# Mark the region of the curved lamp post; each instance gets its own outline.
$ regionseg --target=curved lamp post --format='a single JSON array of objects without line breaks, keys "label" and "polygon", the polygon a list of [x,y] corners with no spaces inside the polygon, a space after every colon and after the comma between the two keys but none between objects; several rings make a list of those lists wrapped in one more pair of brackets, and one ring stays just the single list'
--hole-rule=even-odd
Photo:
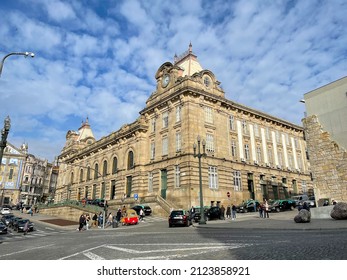
[{"label": "curved lamp post", "polygon": [[5,59],[10,56],[15,55],[22,55],[26,57],[30,56],[31,57],[33,58],[35,55],[34,53],[30,52],[14,52],[10,53],[3,57],[2,61],[1,59],[0,68],[0,77],[1,77],[3,66]]},{"label": "curved lamp post", "polygon": [[[7,141],[7,137],[11,126],[11,122],[9,116],[7,116],[4,121],[4,127],[1,131],[0,151],[0,166],[1,168],[3,154],[6,147]],[[0,200],[1,205],[3,204],[4,190],[4,186],[3,186],[1,198],[1,202]]]},{"label": "curved lamp post", "polygon": [[[193,146],[194,152],[194,157],[198,157],[199,161],[199,179],[200,197],[200,214],[201,212],[199,224],[206,224],[206,222],[204,212],[203,197],[202,186],[202,182],[201,163],[201,158],[206,156],[205,150],[206,144],[204,140],[201,141],[200,136],[198,136],[197,139],[197,145],[195,142]],[[203,153],[201,153],[200,145],[202,141]],[[196,149],[198,148],[198,153],[196,153]]]}]

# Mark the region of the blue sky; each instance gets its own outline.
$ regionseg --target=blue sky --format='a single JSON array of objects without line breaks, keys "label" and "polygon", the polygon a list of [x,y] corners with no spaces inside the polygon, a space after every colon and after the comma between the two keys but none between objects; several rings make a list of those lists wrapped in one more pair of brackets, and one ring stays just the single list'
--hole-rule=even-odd
[{"label": "blue sky", "polygon": [[36,53],[33,59],[22,56],[11,56],[6,59],[0,79],[0,123],[9,114],[12,124],[8,141],[18,147],[24,142],[29,144],[29,153],[51,161],[59,154],[65,143],[65,137],[68,130],[77,130],[87,116],[97,140],[119,129],[123,124],[135,121],[156,86],[155,74],[160,65],[187,50],[190,42],[203,68],[213,71],[229,99],[300,125],[306,108],[299,101],[305,93],[343,77],[347,75],[347,2],[343,0],[321,1],[317,0],[303,1],[265,0],[243,1],[215,1],[191,0],[173,1],[74,0],[67,1],[51,0],[1,0],[0,5],[0,59],[9,53],[30,51]]}]

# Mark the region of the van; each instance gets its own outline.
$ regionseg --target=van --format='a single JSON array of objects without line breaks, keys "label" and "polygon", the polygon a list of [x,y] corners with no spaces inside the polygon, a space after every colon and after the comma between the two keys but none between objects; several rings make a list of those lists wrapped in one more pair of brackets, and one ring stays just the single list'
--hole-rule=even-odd
[{"label": "van", "polygon": [[309,200],[309,199],[308,195],[302,194],[304,195],[298,195],[294,196],[293,195],[291,199],[295,201],[296,203],[296,205],[302,205],[305,201]]}]

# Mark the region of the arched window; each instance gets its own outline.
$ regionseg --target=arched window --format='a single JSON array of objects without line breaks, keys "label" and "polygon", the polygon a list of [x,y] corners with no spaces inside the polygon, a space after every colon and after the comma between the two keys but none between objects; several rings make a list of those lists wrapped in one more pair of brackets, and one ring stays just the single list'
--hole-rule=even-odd
[{"label": "arched window", "polygon": [[117,170],[118,166],[117,168],[118,162],[118,161],[117,157],[114,157],[113,159],[112,174],[116,174],[117,172]]},{"label": "arched window", "polygon": [[94,179],[97,179],[98,177],[98,171],[99,173],[98,168],[98,163],[95,164],[94,173]]},{"label": "arched window", "polygon": [[74,182],[74,174],[72,171],[71,174],[70,181],[72,185]]},{"label": "arched window", "polygon": [[134,155],[132,151],[129,151],[128,156],[128,170],[132,169],[134,166]]},{"label": "arched window", "polygon": [[80,168],[80,182],[83,182],[83,174],[84,176],[83,172],[84,173],[82,168],[81,170]]},{"label": "arched window", "polygon": [[107,162],[106,159],[103,163],[103,175],[104,177],[107,176],[107,171],[108,165],[107,167]]},{"label": "arched window", "polygon": [[87,180],[91,180],[91,169],[89,165],[87,168]]}]

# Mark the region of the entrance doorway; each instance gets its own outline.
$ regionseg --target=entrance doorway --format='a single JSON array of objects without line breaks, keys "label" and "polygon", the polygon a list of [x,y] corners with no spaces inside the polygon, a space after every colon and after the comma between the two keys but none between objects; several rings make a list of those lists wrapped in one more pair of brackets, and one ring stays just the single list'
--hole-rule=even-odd
[{"label": "entrance doorway", "polygon": [[167,171],[166,169],[162,169],[161,172],[161,197],[164,199],[166,199],[167,183]]}]

